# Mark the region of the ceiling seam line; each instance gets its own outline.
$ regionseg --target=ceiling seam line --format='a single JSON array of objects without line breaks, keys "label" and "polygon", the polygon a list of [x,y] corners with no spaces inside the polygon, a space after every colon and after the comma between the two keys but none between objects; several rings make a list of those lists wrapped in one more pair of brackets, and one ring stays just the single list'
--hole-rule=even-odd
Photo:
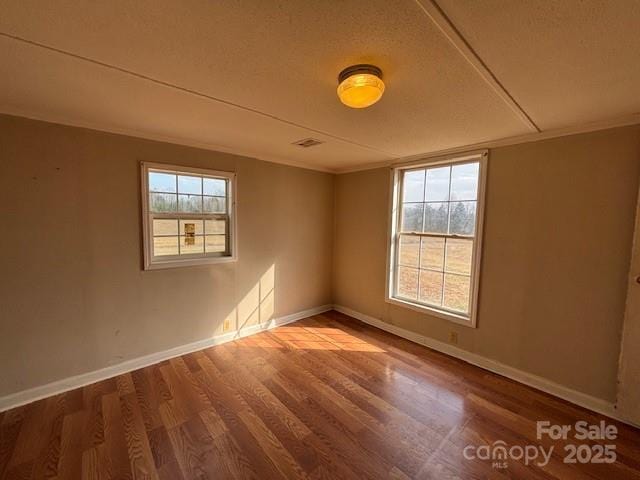
[{"label": "ceiling seam line", "polygon": [[316,129],[302,125],[296,123],[249,107],[247,107],[194,90],[160,80],[107,63],[47,45],[21,37],[0,31],[0,35],[13,40],[31,45],[79,60],[84,61],[106,68],[169,88],[170,88],[218,103],[268,118],[282,123],[287,125],[296,127],[346,143],[350,145],[365,149],[395,158],[400,158],[400,155],[356,142]]},{"label": "ceiling seam line", "polygon": [[506,137],[493,140],[435,151],[421,155],[414,155],[392,160],[380,162],[375,162],[359,167],[349,167],[338,170],[338,174],[349,173],[368,170],[420,160],[431,160],[443,157],[455,156],[478,150],[492,149],[549,140],[564,137],[612,129],[629,127],[640,126],[640,111],[632,114],[603,121],[594,122],[538,132],[531,132],[526,134]]},{"label": "ceiling seam line", "polygon": [[61,126],[65,126],[91,130],[102,133],[129,137],[156,142],[168,143],[177,146],[181,146],[222,153],[283,165],[309,170],[333,174],[337,170],[327,167],[312,166],[301,161],[292,160],[274,157],[260,157],[258,153],[230,147],[221,144],[176,137],[169,135],[149,133],[132,128],[122,128],[111,126],[97,125],[91,122],[72,120],[55,115],[44,114],[30,110],[10,107],[3,104],[0,108],[0,115],[7,115],[42,122],[52,123]]},{"label": "ceiling seam line", "polygon": [[[543,131],[540,128],[526,111],[515,99],[462,34],[456,27],[441,7],[437,4],[436,0],[414,0],[422,10],[440,30],[443,34],[460,53],[465,59],[480,75],[485,81],[498,95],[520,118],[529,128],[534,130],[539,133]],[[424,4],[423,2],[427,3],[432,6],[435,11],[431,12]],[[447,31],[449,28],[451,32]]]}]

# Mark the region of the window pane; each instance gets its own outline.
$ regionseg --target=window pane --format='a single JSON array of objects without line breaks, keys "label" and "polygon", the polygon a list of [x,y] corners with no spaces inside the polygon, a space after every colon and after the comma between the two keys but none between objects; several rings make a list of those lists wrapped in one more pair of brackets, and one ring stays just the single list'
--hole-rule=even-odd
[{"label": "window pane", "polygon": [[226,180],[221,179],[203,178],[203,191],[204,195],[219,196],[226,197]]},{"label": "window pane", "polygon": [[173,219],[153,219],[153,236],[162,235],[170,235],[174,236],[178,235],[178,221]]},{"label": "window pane", "polygon": [[447,221],[449,204],[445,202],[439,203],[429,203],[425,204],[424,232],[433,233],[447,233]]},{"label": "window pane", "polygon": [[478,177],[479,169],[479,163],[470,163],[468,164],[456,165],[452,167],[451,194],[451,201],[458,200],[476,200],[477,198]]},{"label": "window pane", "polygon": [[420,270],[420,291],[419,300],[432,305],[441,306],[442,302],[443,274],[444,273],[425,270]]},{"label": "window pane", "polygon": [[416,267],[418,267],[418,258],[420,241],[420,237],[402,235],[400,239],[399,256],[399,264]]},{"label": "window pane", "polygon": [[178,175],[178,193],[191,194],[202,195],[202,178],[194,176],[188,176]]},{"label": "window pane", "polygon": [[397,291],[398,295],[405,298],[416,299],[417,297],[418,275],[419,270],[414,268],[404,267],[400,266],[398,269],[398,280]]},{"label": "window pane", "polygon": [[402,221],[402,226],[401,230],[406,232],[417,231],[422,231],[423,215],[423,210],[424,204],[403,204]]},{"label": "window pane", "polygon": [[193,219],[180,219],[180,235],[188,236],[191,235],[200,235],[204,234],[203,224],[203,220],[196,219],[192,220]]},{"label": "window pane", "polygon": [[452,202],[450,205],[450,217],[449,232],[450,234],[473,235],[475,230],[476,210],[476,202]]},{"label": "window pane", "polygon": [[466,313],[468,313],[470,286],[470,278],[471,277],[445,273],[444,288],[444,306],[450,309]]},{"label": "window pane", "polygon": [[434,269],[442,271],[444,263],[444,256],[445,240],[442,238],[437,238],[423,237],[421,246],[420,267]]},{"label": "window pane", "polygon": [[154,243],[154,256],[178,255],[178,236],[174,237],[154,237],[153,241]]},{"label": "window pane", "polygon": [[150,193],[149,206],[151,212],[176,212],[177,203],[176,194],[156,193]]},{"label": "window pane", "polygon": [[445,270],[448,272],[465,274],[470,275],[472,258],[473,242],[472,240],[457,239],[447,239],[446,244],[446,266]]},{"label": "window pane", "polygon": [[205,220],[205,232],[207,235],[214,234],[226,234],[226,220]]},{"label": "window pane", "polygon": [[449,189],[450,167],[445,167],[428,169],[426,175],[426,184],[425,199],[427,202],[440,201],[449,201]]},{"label": "window pane", "polygon": [[423,202],[424,194],[425,170],[419,170],[417,171],[409,171],[404,173],[403,180],[403,202]]},{"label": "window pane", "polygon": [[226,213],[226,199],[222,197],[203,197],[204,205],[203,203],[204,213]]},{"label": "window pane", "polygon": [[195,236],[180,236],[180,254],[186,254],[203,253],[204,245],[203,236],[193,235]]},{"label": "window pane", "polygon": [[216,252],[226,252],[226,235],[207,235],[205,238],[205,248],[207,253]]},{"label": "window pane", "polygon": [[178,211],[186,213],[202,213],[202,197],[197,195],[178,195]]},{"label": "window pane", "polygon": [[176,193],[176,175],[172,174],[155,172],[149,172],[148,176],[149,184],[149,192],[159,192]]}]

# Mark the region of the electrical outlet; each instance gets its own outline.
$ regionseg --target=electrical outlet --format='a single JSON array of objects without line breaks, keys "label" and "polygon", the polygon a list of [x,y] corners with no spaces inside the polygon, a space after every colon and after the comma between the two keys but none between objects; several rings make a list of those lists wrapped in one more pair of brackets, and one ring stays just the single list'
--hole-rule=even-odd
[{"label": "electrical outlet", "polygon": [[458,333],[454,331],[450,331],[449,334],[449,343],[453,344],[457,344],[458,342]]},{"label": "electrical outlet", "polygon": [[230,330],[230,328],[231,328],[229,319],[225,319],[223,325],[223,331],[226,332]]}]

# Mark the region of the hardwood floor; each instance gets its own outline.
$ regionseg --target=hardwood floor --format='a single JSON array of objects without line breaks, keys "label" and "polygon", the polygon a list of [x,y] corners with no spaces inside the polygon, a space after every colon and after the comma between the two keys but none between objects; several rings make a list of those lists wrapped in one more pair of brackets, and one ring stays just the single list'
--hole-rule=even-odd
[{"label": "hardwood floor", "polygon": [[[163,479],[238,478],[275,479],[310,478],[314,479],[499,478],[574,479],[579,478],[640,479],[640,432],[540,392],[368,326],[334,311],[234,342],[190,354],[20,407],[0,414],[0,479],[89,479],[154,478]],[[572,425],[580,419],[596,425],[602,419],[618,428],[618,439],[611,441],[562,441],[536,440],[536,420],[548,420],[553,424]],[[498,441],[511,446],[555,448],[547,464],[507,458],[506,464],[494,465],[492,460],[465,459],[465,452],[481,455],[475,448]],[[563,464],[567,442],[588,445],[615,444],[617,460],[614,464]]]}]

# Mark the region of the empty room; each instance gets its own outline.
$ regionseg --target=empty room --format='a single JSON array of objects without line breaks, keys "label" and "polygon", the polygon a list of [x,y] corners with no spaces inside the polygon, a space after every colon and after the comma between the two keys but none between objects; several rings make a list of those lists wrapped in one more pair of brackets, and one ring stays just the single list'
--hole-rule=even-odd
[{"label": "empty room", "polygon": [[0,480],[133,479],[338,479],[640,479],[640,2],[632,0],[75,0],[0,0],[0,377]]}]

